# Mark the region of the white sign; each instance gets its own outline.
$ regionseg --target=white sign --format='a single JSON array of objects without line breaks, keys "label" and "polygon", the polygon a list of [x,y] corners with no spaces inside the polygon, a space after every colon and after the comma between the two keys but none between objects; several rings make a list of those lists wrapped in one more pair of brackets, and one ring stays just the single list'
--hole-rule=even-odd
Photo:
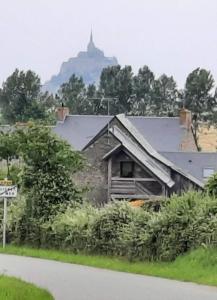
[{"label": "white sign", "polygon": [[0,186],[0,197],[5,198],[12,198],[17,196],[17,186]]}]

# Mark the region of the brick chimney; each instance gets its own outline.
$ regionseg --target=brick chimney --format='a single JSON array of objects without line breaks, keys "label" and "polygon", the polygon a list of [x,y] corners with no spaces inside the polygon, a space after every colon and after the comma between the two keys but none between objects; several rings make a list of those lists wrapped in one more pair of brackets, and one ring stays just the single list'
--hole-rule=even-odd
[{"label": "brick chimney", "polygon": [[68,107],[64,107],[64,105],[61,105],[63,106],[57,108],[56,111],[57,119],[58,121],[62,121],[62,122],[64,121],[66,116],[69,115],[69,109]]},{"label": "brick chimney", "polygon": [[187,129],[190,130],[192,122],[192,115],[191,111],[188,110],[184,108],[183,107],[180,111],[180,125],[181,125]]}]

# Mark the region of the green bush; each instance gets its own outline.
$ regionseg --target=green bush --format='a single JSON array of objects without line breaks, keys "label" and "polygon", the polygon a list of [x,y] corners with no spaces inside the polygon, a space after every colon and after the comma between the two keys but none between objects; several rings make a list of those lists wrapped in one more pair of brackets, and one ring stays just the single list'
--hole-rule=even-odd
[{"label": "green bush", "polygon": [[205,186],[205,189],[209,194],[217,197],[217,173],[216,173],[210,177],[207,182]]},{"label": "green bush", "polygon": [[95,219],[98,214],[98,209],[88,204],[84,204],[76,207],[69,207],[63,212],[57,215],[43,226],[44,232],[44,240],[43,242],[45,246],[52,246],[57,248],[68,249],[74,252],[85,252],[89,251],[89,246],[91,238],[90,229]]},{"label": "green bush", "polygon": [[101,209],[99,214],[96,217],[91,227],[91,252],[100,254],[115,255],[121,255],[123,250],[122,232],[125,226],[131,222],[136,218],[137,214],[137,208],[131,207],[125,200],[120,202],[113,202],[107,205]]},{"label": "green bush", "polygon": [[152,209],[146,209],[132,207],[128,202],[121,201],[117,202],[112,202],[104,207],[100,208],[96,208],[88,204],[75,204],[74,201],[64,203],[54,208],[50,207],[50,211],[55,210],[56,214],[51,215],[45,222],[43,218],[28,218],[26,213],[28,202],[22,197],[18,200],[12,203],[9,209],[9,217],[8,230],[10,241],[17,243],[39,246],[66,249],[75,253],[80,252],[109,255],[116,255],[123,256],[131,260],[173,260],[179,255],[202,245],[217,246],[217,199],[206,194],[195,192],[189,192],[179,196],[175,195],[163,203],[161,209],[157,212],[152,211]]},{"label": "green bush", "polygon": [[19,194],[18,193],[18,197],[14,200],[9,203],[8,210],[7,227],[7,231],[8,241],[12,243],[21,244],[24,242],[25,238],[25,233],[27,225],[24,222],[25,218],[26,206],[26,200],[24,196]]},{"label": "green bush", "polygon": [[148,246],[150,237],[149,234],[149,224],[154,214],[143,210],[139,208],[135,208],[133,218],[128,223],[124,225],[119,235],[120,245],[121,250],[120,255],[124,256],[130,260],[139,260],[150,259],[152,254]]},{"label": "green bush", "polygon": [[217,225],[216,221],[217,203],[216,199],[209,197],[197,192],[189,192],[179,196],[175,195],[169,200],[165,204],[157,215],[157,216],[153,218],[149,224],[149,231],[150,243],[148,246],[152,251],[154,259],[167,260],[174,260],[177,256],[186,252],[190,249],[195,248],[204,243],[208,243],[213,244],[217,231],[216,232]]}]

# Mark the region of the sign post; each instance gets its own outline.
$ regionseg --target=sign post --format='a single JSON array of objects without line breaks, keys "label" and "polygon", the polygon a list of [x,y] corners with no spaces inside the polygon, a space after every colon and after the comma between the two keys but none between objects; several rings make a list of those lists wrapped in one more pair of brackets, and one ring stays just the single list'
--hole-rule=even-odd
[{"label": "sign post", "polygon": [[13,185],[11,180],[4,179],[6,180],[0,180],[0,198],[3,198],[4,204],[3,224],[3,248],[5,248],[6,242],[6,238],[7,220],[7,199],[9,198],[13,198],[17,196],[17,187]]},{"label": "sign post", "polygon": [[7,198],[4,198],[4,209],[3,224],[3,248],[5,248],[6,242],[6,234],[7,218]]}]

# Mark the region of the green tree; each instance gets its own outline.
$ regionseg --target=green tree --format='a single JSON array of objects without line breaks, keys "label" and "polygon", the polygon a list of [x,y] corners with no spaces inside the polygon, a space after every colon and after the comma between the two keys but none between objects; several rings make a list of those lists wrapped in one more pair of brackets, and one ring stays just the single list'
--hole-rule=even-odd
[{"label": "green tree", "polygon": [[213,101],[215,100],[212,94],[212,90],[214,86],[214,79],[210,71],[203,69],[198,68],[189,74],[186,80],[185,89],[185,107],[189,109],[200,118],[205,119],[207,114],[212,110],[213,106]]},{"label": "green tree", "polygon": [[[131,66],[126,66],[122,69],[119,64],[118,66],[113,66],[103,69],[100,79],[99,91],[103,99],[104,98],[111,98],[110,107],[110,113],[113,114],[121,113],[130,111],[130,105],[131,107],[130,99],[132,94],[133,88],[133,75]],[[104,112],[108,111],[107,110],[107,101],[103,101],[102,104]]]},{"label": "green tree", "polygon": [[213,116],[215,112],[217,102],[215,96],[212,95],[212,90],[214,86],[214,79],[210,71],[203,69],[197,68],[188,75],[185,86],[184,97],[184,106],[193,112],[193,131],[196,141],[198,140],[198,136],[199,122],[202,121],[207,121],[212,120]]},{"label": "green tree", "polygon": [[16,69],[11,76],[8,77],[2,88],[0,92],[0,104],[2,112],[3,117],[5,121],[10,123],[21,122],[25,122],[31,119],[41,119],[45,118],[45,112],[43,106],[40,102],[40,79],[35,73],[30,70],[26,72]]},{"label": "green tree", "polygon": [[177,115],[178,111],[178,96],[179,94],[177,89],[177,85],[172,76],[168,78],[168,76],[164,74],[154,81],[152,95],[152,101],[151,110],[152,114],[156,115],[157,116],[172,116]]},{"label": "green tree", "polygon": [[60,101],[65,103],[64,104],[70,108],[71,113],[76,114],[81,114],[85,113],[85,106],[87,106],[85,85],[82,78],[80,76],[80,78],[73,74],[70,78],[68,82],[61,85],[60,89],[58,92],[60,97]]},{"label": "green tree", "polygon": [[139,69],[138,73],[133,79],[133,94],[131,98],[131,112],[136,115],[147,115],[151,114],[150,108],[151,110],[152,97],[152,93],[154,82],[154,73],[147,67],[149,66],[143,66],[145,67]]},{"label": "green tree", "polygon": [[37,125],[30,125],[26,130],[18,130],[19,150],[24,162],[24,166],[22,178],[22,185],[23,191],[26,195],[28,209],[28,217],[48,219],[51,215],[55,213],[53,210],[55,206],[72,201],[76,201],[79,199],[80,195],[72,181],[72,175],[74,173],[82,168],[84,162],[82,156],[77,152],[72,150],[71,146],[51,132],[50,128]]},{"label": "green tree", "polygon": [[94,84],[90,84],[87,88],[86,93],[86,101],[84,101],[84,110],[86,114],[95,115],[99,114],[103,114],[107,113],[104,110],[102,100],[102,96]]}]

